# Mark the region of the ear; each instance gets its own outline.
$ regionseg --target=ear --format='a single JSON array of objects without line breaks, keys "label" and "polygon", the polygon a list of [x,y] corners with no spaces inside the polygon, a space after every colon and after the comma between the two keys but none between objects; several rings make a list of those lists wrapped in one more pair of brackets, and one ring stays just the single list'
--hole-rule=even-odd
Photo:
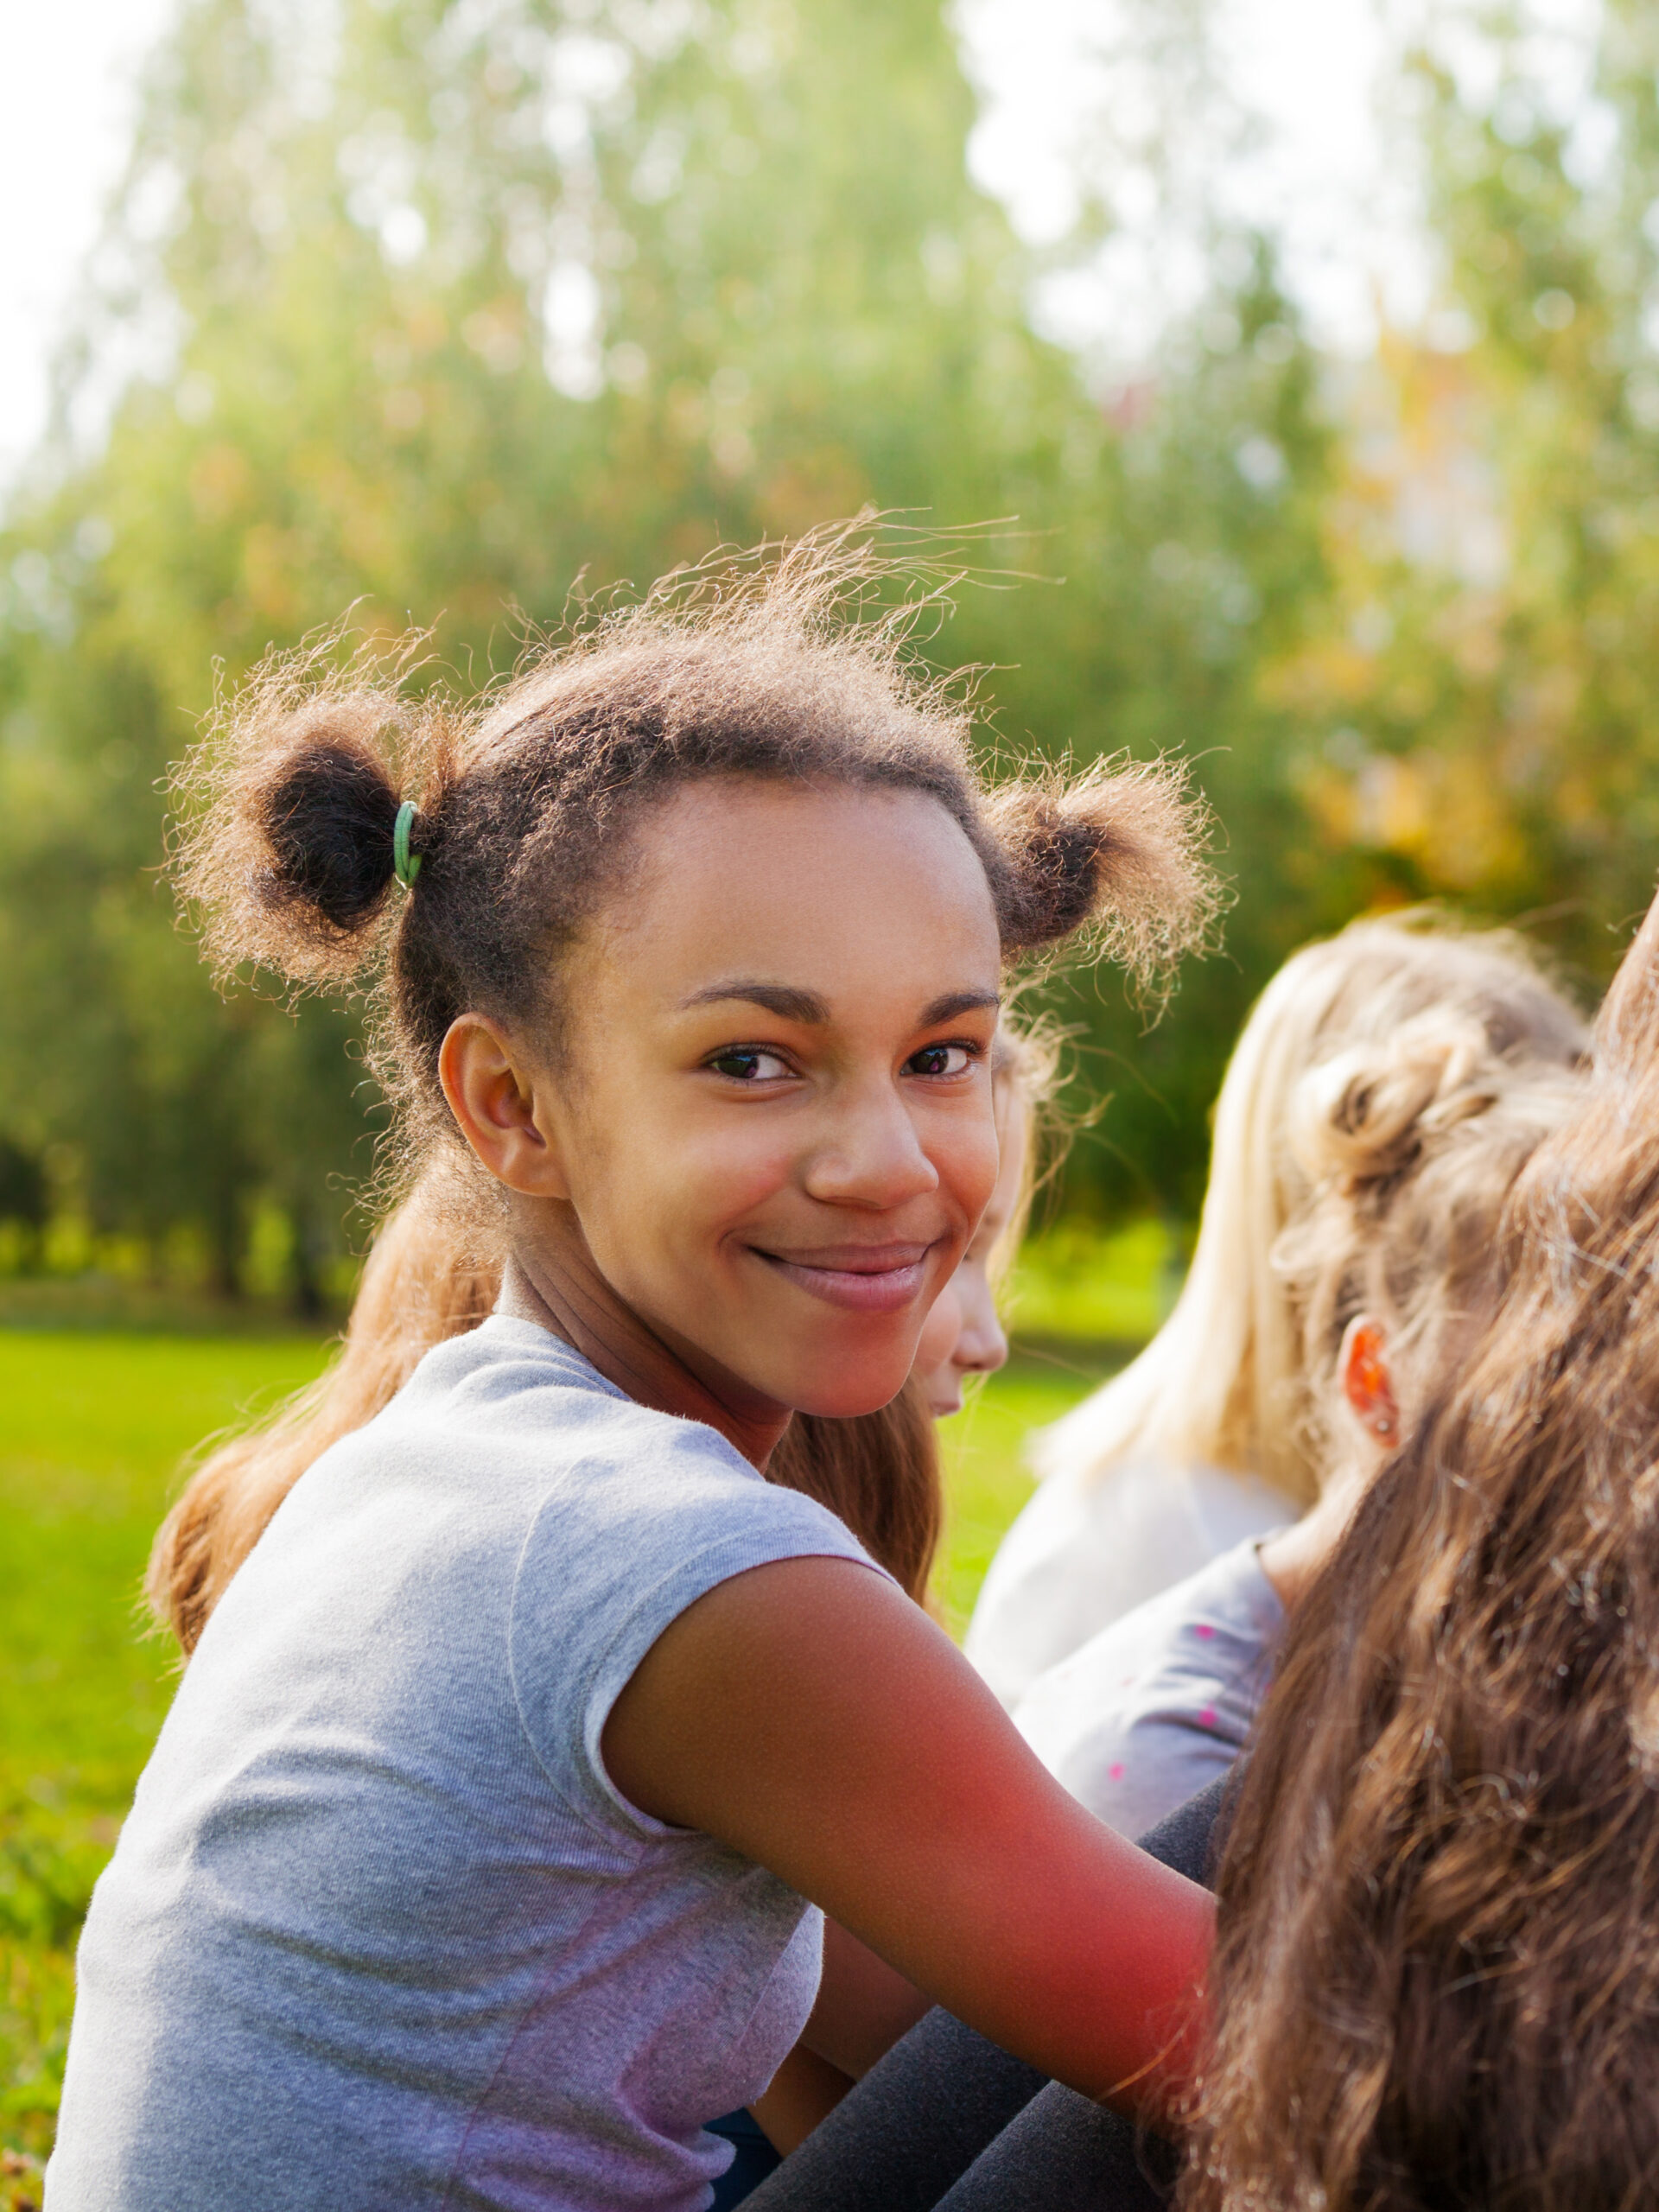
[{"label": "ear", "polygon": [[536,1197],[568,1199],[570,1194],[544,1096],[539,1095],[536,1074],[524,1062],[504,1032],[486,1016],[468,1013],[457,1018],[448,1031],[440,1052],[439,1073],[445,1096],[462,1135],[489,1173],[511,1190]]},{"label": "ear", "polygon": [[1349,1322],[1338,1355],[1338,1377],[1346,1404],[1368,1436],[1382,1451],[1391,1451],[1399,1433],[1399,1414],[1387,1351],[1387,1333],[1373,1316],[1360,1314]]}]

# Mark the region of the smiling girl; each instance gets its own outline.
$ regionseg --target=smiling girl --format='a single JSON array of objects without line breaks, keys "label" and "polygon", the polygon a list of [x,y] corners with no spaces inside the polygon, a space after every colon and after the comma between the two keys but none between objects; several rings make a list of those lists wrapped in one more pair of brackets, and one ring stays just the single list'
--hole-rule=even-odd
[{"label": "smiling girl", "polygon": [[760,1476],[794,1411],[857,1414],[892,1399],[997,1180],[990,1065],[1005,962],[1103,920],[1125,950],[1171,952],[1205,918],[1192,812],[1153,772],[982,790],[959,715],[909,676],[892,630],[836,626],[850,557],[810,548],[690,604],[663,591],[556,653],[473,717],[302,663],[268,667],[194,762],[184,874],[223,965],[255,958],[301,983],[376,976],[383,1067],[414,1157],[452,1156],[508,1254],[497,1313],[430,1354],[383,1414],[325,1453],[291,1489],[208,1619],[87,1918],[51,2208],[534,2206],[693,2212],[730,2154],[703,2123],[759,2096],[805,2024],[818,1985],[821,1906],[907,1979],[1039,2066],[1158,2114],[1183,2080],[1211,1925],[1207,1899],[1092,1821],[1044,1774],[958,1654],[822,1506]]}]

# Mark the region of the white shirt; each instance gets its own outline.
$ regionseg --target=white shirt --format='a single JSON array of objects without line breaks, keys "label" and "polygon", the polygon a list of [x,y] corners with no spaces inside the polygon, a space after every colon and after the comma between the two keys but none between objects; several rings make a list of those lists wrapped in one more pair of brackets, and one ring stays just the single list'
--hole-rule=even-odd
[{"label": "white shirt", "polygon": [[1258,1542],[1251,1539],[1113,1624],[1036,1681],[1014,1711],[1015,1725],[1051,1772],[1079,1801],[1124,1835],[1137,1838],[1230,1767],[1245,1747],[1267,1689],[1285,1622],[1284,1608],[1261,1565]]},{"label": "white shirt", "polygon": [[1300,1517],[1293,1501],[1259,1479],[1203,1467],[1131,1459],[1102,1474],[1064,1470],[1045,1480],[1010,1529],[991,1564],[965,1639],[966,1655],[1010,1712],[1038,1677],[1128,1611],[1250,1539],[1259,1539]]}]

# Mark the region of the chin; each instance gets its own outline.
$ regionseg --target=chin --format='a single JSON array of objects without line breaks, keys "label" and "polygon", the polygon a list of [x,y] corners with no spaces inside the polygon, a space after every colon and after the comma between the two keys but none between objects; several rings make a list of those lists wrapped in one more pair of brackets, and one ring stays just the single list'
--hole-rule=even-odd
[{"label": "chin", "polygon": [[868,1368],[851,1372],[844,1365],[830,1372],[803,1377],[785,1399],[796,1411],[827,1418],[851,1418],[876,1411],[890,1403],[904,1386],[909,1369]]}]

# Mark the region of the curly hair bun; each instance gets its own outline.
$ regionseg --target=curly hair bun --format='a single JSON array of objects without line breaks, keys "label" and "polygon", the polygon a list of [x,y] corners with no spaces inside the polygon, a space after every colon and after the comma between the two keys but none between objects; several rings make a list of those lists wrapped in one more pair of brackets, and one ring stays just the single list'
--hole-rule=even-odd
[{"label": "curly hair bun", "polygon": [[1184,766],[1103,760],[1071,780],[1055,771],[1000,785],[989,795],[986,810],[1007,854],[1011,881],[1002,891],[1004,942],[1010,952],[1040,951],[1092,926],[1103,954],[1126,967],[1142,987],[1159,987],[1180,956],[1204,943],[1222,903],[1218,887],[1202,855],[1211,829],[1208,808],[1189,791]]},{"label": "curly hair bun", "polygon": [[[419,774],[430,747],[423,710],[354,680],[356,670],[318,671],[315,655],[258,674],[235,712],[191,758],[179,777],[181,792],[203,807],[197,826],[175,843],[175,860],[181,891],[203,917],[207,950],[221,976],[247,960],[262,963],[296,984],[337,984],[353,976],[378,950],[393,877],[400,780],[412,764]],[[429,843],[429,825],[416,823],[416,844]]]},{"label": "curly hair bun", "polygon": [[1390,1041],[1352,1047],[1312,1070],[1294,1095],[1291,1109],[1291,1139],[1297,1158],[1313,1184],[1333,1179],[1350,1192],[1393,1178],[1413,1165],[1427,1143],[1458,1123],[1486,1111],[1501,1094],[1505,1071],[1477,1019],[1438,1010],[1403,1025]]},{"label": "curly hair bun", "polygon": [[290,756],[264,797],[263,824],[271,858],[257,874],[254,891],[262,904],[307,909],[327,931],[354,933],[373,915],[393,874],[394,829],[399,802],[382,761],[338,736],[327,735],[306,741]]}]

